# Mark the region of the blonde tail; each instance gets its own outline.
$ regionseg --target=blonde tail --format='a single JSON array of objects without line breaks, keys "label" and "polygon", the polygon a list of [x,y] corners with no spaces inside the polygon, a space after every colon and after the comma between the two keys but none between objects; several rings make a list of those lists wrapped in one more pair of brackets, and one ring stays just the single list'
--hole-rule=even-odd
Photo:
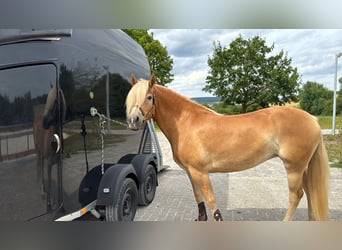
[{"label": "blonde tail", "polygon": [[[308,200],[311,204],[311,214],[315,220],[327,220],[329,216],[328,196],[329,188],[330,171],[329,166],[328,157],[322,137],[320,142],[309,163],[305,178],[308,193]],[[310,210],[310,203],[309,208]]]}]

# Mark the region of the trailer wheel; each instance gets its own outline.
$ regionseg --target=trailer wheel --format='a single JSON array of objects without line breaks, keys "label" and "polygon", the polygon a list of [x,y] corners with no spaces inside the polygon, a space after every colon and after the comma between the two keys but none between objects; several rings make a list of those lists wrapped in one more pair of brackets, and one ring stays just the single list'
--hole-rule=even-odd
[{"label": "trailer wheel", "polygon": [[146,205],[150,204],[153,200],[155,196],[156,189],[157,183],[157,175],[154,167],[150,164],[148,164],[144,170],[141,186],[139,190],[139,205]]},{"label": "trailer wheel", "polygon": [[120,188],[115,204],[106,206],[106,221],[131,221],[134,219],[137,207],[138,201],[138,191],[137,186],[134,180],[127,177],[123,182]]}]

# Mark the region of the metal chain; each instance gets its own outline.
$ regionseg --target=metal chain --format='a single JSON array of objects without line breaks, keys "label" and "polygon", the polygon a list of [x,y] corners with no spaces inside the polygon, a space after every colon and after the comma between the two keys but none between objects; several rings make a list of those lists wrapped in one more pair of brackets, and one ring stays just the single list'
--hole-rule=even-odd
[{"label": "metal chain", "polygon": [[101,170],[102,176],[104,173],[104,140],[105,130],[104,125],[107,119],[113,122],[123,126],[127,128],[127,124],[111,119],[108,118],[104,115],[100,113],[93,107],[90,108],[90,113],[92,117],[99,116],[100,126],[101,132],[100,130],[101,146]]},{"label": "metal chain", "polygon": [[93,116],[98,115],[100,117],[102,117],[102,119],[108,120],[115,123],[125,127],[126,128],[127,128],[127,124],[125,123],[119,122],[121,121],[114,120],[110,118],[109,118],[102,114],[98,112],[96,108],[92,107],[91,106],[90,111],[91,116],[95,117]]}]

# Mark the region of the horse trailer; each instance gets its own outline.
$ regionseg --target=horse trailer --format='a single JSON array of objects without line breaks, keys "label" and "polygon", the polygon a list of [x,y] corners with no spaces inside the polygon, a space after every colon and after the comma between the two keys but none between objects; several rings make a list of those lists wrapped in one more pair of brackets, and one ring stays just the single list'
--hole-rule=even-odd
[{"label": "horse trailer", "polygon": [[132,73],[140,78],[149,78],[150,68],[145,54],[141,46],[120,30],[81,29],[69,30],[23,30],[5,29],[0,31],[0,188],[2,198],[0,205],[0,220],[19,221],[48,220],[105,220],[110,221],[133,220],[138,205],[148,205],[153,201],[157,184],[157,174],[164,168],[160,149],[153,122],[149,121],[143,130],[131,131],[126,128],[125,117],[125,99],[130,87],[129,79]]}]

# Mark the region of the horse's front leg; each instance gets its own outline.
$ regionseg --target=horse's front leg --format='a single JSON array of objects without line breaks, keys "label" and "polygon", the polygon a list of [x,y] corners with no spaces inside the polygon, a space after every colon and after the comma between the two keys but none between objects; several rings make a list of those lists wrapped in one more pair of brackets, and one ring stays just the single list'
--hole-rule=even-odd
[{"label": "horse's front leg", "polygon": [[207,215],[205,204],[203,200],[203,196],[201,191],[198,185],[194,181],[191,176],[189,172],[188,174],[192,187],[196,202],[197,202],[198,206],[198,219],[195,220],[198,221],[207,221],[208,218]]},{"label": "horse's front leg", "polygon": [[45,165],[43,164],[45,164],[44,157],[40,152],[39,155],[39,165],[40,171],[39,169],[40,173],[40,185],[41,195],[44,200],[45,195],[44,180],[44,169]]},{"label": "horse's front leg", "polygon": [[[199,213],[203,208],[204,204],[200,204],[204,201],[201,201],[197,200],[198,196],[197,198],[198,193],[201,193],[201,200],[203,195],[211,211],[213,216],[216,221],[223,221],[223,218],[221,214],[219,209],[217,207],[216,199],[214,195],[213,189],[208,173],[204,173],[196,169],[192,168],[188,169],[192,185],[194,189],[194,193],[198,204],[199,209]],[[205,212],[205,208],[204,206],[204,210]]]}]

